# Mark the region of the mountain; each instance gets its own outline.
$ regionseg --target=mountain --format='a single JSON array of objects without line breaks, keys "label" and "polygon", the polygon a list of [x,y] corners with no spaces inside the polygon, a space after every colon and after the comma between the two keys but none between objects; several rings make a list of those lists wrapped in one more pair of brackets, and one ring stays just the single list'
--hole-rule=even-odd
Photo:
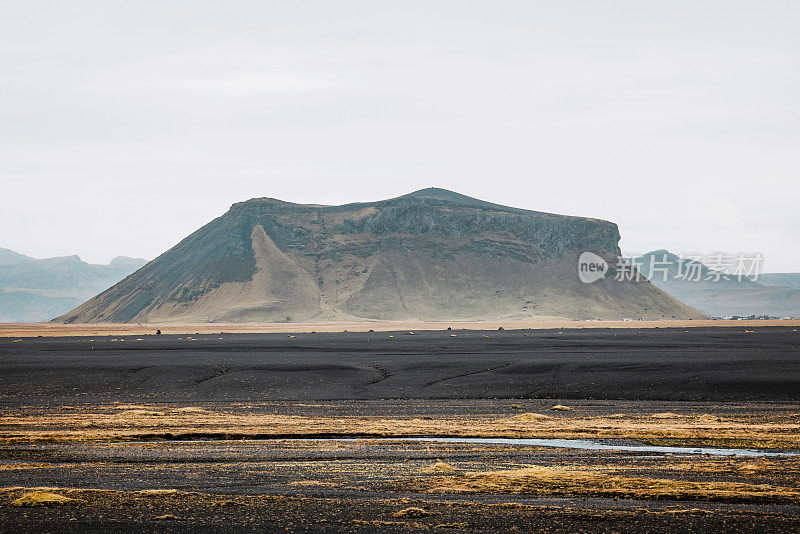
[{"label": "mountain", "polygon": [[770,283],[790,283],[795,275],[776,275],[760,274],[755,281],[745,277],[740,280],[734,275],[728,279],[717,277],[709,267],[698,261],[684,260],[666,250],[656,250],[635,259],[639,271],[655,285],[679,300],[709,315],[720,317],[739,316],[744,317],[765,315],[770,316],[800,316],[800,288],[778,285],[766,285]]},{"label": "mountain", "polygon": [[579,281],[577,262],[581,251],[593,251],[613,266],[619,261],[619,234],[615,224],[600,220],[549,214],[498,205],[432,187],[389,200],[333,206],[295,204],[271,198],[257,198],[233,205],[227,213],[207,224],[131,276],[57,320],[67,322],[307,321],[364,318],[398,320],[519,319],[538,316],[558,316],[584,319],[658,317],[702,318],[702,314],[671,298],[646,281],[616,281],[610,275],[589,285]]},{"label": "mountain", "polygon": [[17,265],[27,263],[35,260],[27,256],[13,251],[5,248],[0,248],[0,266],[5,265]]},{"label": "mountain", "polygon": [[774,286],[800,289],[800,273],[762,273],[757,277],[757,281],[764,286]]},{"label": "mountain", "polygon": [[58,257],[43,259],[35,259],[0,247],[0,322],[31,322],[49,320],[66,312],[111,286],[140,267],[146,264],[146,260],[122,257],[115,258],[109,265],[96,265],[85,263],[77,256]]}]

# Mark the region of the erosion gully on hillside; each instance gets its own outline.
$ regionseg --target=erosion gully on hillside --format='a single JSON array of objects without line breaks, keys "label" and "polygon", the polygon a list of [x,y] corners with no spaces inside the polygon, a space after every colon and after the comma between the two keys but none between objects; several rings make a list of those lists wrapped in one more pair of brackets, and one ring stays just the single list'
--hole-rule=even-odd
[{"label": "erosion gully on hillside", "polygon": [[[466,332],[462,331],[267,335],[220,334],[128,337],[0,339],[0,488],[0,529],[6,531],[82,531],[92,529],[172,531],[200,528],[233,530],[390,531],[426,530],[459,531],[608,531],[718,530],[796,532],[800,526],[800,368],[797,364],[799,333],[790,328]],[[604,444],[602,449],[565,448],[517,443],[431,442],[395,438],[431,437],[580,439]],[[700,448],[749,450],[747,457],[693,452]],[[684,448],[651,450],[647,446]]]}]

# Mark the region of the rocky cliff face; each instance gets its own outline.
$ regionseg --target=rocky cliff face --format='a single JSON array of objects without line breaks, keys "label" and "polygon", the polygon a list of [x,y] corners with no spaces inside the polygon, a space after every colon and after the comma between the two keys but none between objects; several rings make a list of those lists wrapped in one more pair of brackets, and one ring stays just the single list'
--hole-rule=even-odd
[{"label": "rocky cliff face", "polygon": [[427,189],[389,200],[336,206],[299,205],[263,197],[239,203],[149,264],[99,296],[59,319],[67,322],[248,321],[296,321],[364,318],[428,320],[521,318],[544,315],[582,318],[659,317],[701,317],[697,312],[675,301],[648,283],[601,281],[584,285],[577,279],[577,256],[587,249],[615,263],[619,254],[617,225],[606,221],[533,212],[492,204],[440,189]]}]

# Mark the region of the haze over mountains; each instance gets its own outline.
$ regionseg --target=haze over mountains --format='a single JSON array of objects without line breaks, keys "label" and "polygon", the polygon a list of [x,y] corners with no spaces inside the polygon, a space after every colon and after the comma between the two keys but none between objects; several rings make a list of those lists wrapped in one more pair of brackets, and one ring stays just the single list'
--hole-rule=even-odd
[{"label": "haze over mountains", "polygon": [[[739,279],[735,276],[727,278],[715,276],[707,266],[697,261],[684,260],[684,268],[679,270],[680,257],[665,250],[656,250],[643,255],[637,259],[640,272],[658,287],[681,301],[711,316],[720,317],[738,316],[744,317],[765,315],[779,317],[789,316],[794,317],[800,316],[800,274],[792,273],[759,274],[755,281],[745,277]],[[695,271],[686,266],[693,263]],[[691,276],[683,276],[690,272]]]},{"label": "haze over mountains", "polygon": [[768,286],[774,286],[800,289],[800,273],[763,273],[758,276],[757,280],[761,285]]},{"label": "haze over mountains", "polygon": [[70,310],[106,289],[145,264],[146,260],[120,256],[115,258],[107,265],[88,264],[82,261],[77,255],[42,259],[37,259],[0,247],[0,322],[32,322],[49,320]]},{"label": "haze over mountains", "polygon": [[350,320],[355,318],[432,320],[509,319],[555,316],[581,319],[656,318],[703,318],[699,312],[679,302],[646,281],[616,281],[612,275],[588,285],[578,280],[577,259],[582,251],[593,251],[613,266],[619,260],[619,233],[616,224],[600,220],[549,214],[497,205],[432,187],[389,200],[333,206],[302,205],[269,198],[253,199],[233,205],[227,213],[207,224],[137,272],[59,319],[64,322],[141,322]]}]

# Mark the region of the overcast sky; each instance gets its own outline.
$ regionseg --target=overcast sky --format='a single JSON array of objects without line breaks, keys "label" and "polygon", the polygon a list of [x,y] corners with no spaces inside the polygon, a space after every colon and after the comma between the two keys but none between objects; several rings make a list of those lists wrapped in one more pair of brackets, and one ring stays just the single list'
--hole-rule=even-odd
[{"label": "overcast sky", "polygon": [[435,185],[498,203],[542,211],[601,218],[618,223],[627,253],[666,248],[679,253],[762,252],[767,271],[800,271],[800,1],[489,1],[237,2],[58,1],[0,1],[0,246],[38,257],[78,253],[84,260],[102,263],[117,255],[153,258],[238,201],[266,195],[296,202],[334,204],[387,198]]}]

